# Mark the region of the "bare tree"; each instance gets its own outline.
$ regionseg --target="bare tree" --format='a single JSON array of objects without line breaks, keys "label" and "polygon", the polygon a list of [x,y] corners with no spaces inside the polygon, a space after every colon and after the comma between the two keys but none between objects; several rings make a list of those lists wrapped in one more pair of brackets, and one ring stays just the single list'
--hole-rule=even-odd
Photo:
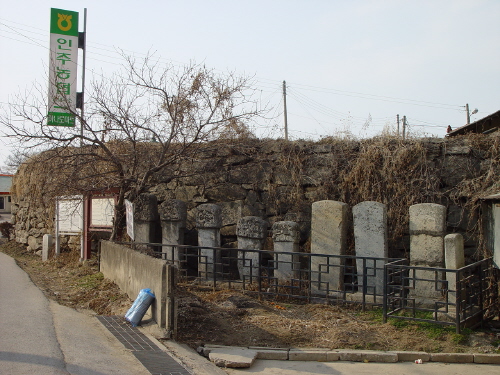
[{"label": "bare tree", "polygon": [[[119,189],[112,239],[116,237],[123,224],[124,200],[126,196],[132,200],[147,188],[154,174],[193,156],[208,143],[230,133],[230,137],[250,134],[244,123],[260,113],[253,98],[249,79],[238,77],[233,74],[218,74],[202,65],[193,64],[179,68],[164,64],[150,56],[139,60],[124,55],[124,69],[108,78],[104,77],[91,83],[85,102],[85,117],[78,111],[73,112],[82,128],[46,126],[47,103],[43,102],[44,90],[40,89],[17,96],[17,102],[1,115],[0,122],[6,130],[4,134],[32,151],[44,151],[31,161],[51,166],[58,186],[72,193],[113,187]],[[70,103],[60,102],[60,106],[71,108]],[[178,176],[173,170],[171,178]]]}]

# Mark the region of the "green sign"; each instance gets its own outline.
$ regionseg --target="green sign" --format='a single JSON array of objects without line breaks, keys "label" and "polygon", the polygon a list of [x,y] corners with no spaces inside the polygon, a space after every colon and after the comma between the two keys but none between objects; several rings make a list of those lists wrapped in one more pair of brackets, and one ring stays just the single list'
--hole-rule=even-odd
[{"label": "green sign", "polygon": [[63,10],[59,9],[51,8],[51,17],[50,32],[53,34],[57,34],[74,36],[78,37],[78,12]]},{"label": "green sign", "polygon": [[78,31],[78,13],[76,12],[53,8],[51,9],[50,38],[49,84],[49,106],[47,124],[55,126],[62,126],[75,127],[77,80]]}]

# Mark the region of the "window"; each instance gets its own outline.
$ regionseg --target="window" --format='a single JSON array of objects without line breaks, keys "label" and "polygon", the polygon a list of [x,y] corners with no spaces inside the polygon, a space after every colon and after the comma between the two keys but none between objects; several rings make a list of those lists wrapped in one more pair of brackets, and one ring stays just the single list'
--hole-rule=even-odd
[{"label": "window", "polygon": [[4,197],[0,197],[0,210],[6,209],[5,208],[5,202]]}]

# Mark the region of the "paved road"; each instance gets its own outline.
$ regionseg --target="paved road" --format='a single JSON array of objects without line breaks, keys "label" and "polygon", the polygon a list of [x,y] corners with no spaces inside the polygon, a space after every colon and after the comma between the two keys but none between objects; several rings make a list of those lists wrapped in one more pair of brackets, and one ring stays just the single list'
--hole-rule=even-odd
[{"label": "paved road", "polygon": [[43,294],[31,281],[26,273],[17,266],[12,258],[0,252],[0,374],[7,374],[11,375],[26,374],[46,375],[50,374],[101,375],[107,374],[134,375],[143,375],[150,374],[140,362],[99,323],[95,317],[81,313],[48,300]]}]

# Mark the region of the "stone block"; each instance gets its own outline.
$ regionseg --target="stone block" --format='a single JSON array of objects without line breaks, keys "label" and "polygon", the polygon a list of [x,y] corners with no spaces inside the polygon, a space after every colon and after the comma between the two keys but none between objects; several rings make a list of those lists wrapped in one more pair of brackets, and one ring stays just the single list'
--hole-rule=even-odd
[{"label": "stone block", "polygon": [[290,361],[314,361],[327,362],[327,353],[330,351],[327,349],[290,349],[288,355]]},{"label": "stone block", "polygon": [[134,213],[134,222],[149,222],[154,221],[158,219],[158,207],[156,195],[144,193],[138,196],[133,203]]},{"label": "stone block", "polygon": [[394,352],[377,351],[363,350],[339,350],[339,360],[341,361],[362,362],[366,361],[371,362],[394,363],[398,361],[398,354]]},{"label": "stone block", "polygon": [[410,234],[418,234],[423,233],[438,236],[442,236],[445,230],[446,216],[446,207],[438,204],[428,203],[423,203],[414,205],[409,207],[410,219]]},{"label": "stone block", "polygon": [[28,247],[28,251],[33,251],[33,252],[41,249],[41,241],[37,238],[33,236],[29,236],[27,239]]},{"label": "stone block", "polygon": [[339,361],[340,359],[340,353],[337,351],[332,350],[327,352],[327,360],[325,361],[330,362]]},{"label": "stone block", "polygon": [[279,242],[298,243],[300,239],[300,233],[298,224],[292,221],[280,221],[274,223],[272,227],[272,236],[274,242]]},{"label": "stone block", "polygon": [[434,362],[453,363],[473,363],[474,361],[474,354],[466,353],[431,353],[430,356],[431,356],[430,361]]},{"label": "stone block", "polygon": [[426,352],[414,351],[394,351],[398,356],[398,361],[403,362],[413,362],[421,358],[422,362],[426,362],[430,361],[430,354]]},{"label": "stone block", "polygon": [[253,216],[247,216],[241,218],[238,223],[236,234],[240,238],[264,239],[267,234],[267,224],[264,220],[259,217]]},{"label": "stone block", "polygon": [[421,265],[433,267],[444,267],[444,244],[443,237],[439,237],[422,234],[411,235],[410,240],[410,261],[412,265]]},{"label": "stone block", "polygon": [[278,349],[266,348],[250,347],[248,348],[257,351],[257,359],[270,360],[288,360],[288,349]]},{"label": "stone block", "polygon": [[236,368],[247,368],[251,366],[255,360],[257,356],[257,352],[246,348],[214,348],[209,354],[209,359],[219,367]]},{"label": "stone block", "polygon": [[196,225],[198,229],[215,228],[221,229],[222,224],[222,217],[221,213],[222,213],[220,206],[213,204],[202,204],[197,207],[196,220]]},{"label": "stone block", "polygon": [[487,354],[478,353],[474,354],[474,363],[489,364],[500,364],[500,355],[498,354]]},{"label": "stone block", "polygon": [[185,222],[187,217],[187,207],[185,202],[180,200],[174,199],[168,199],[161,203],[158,208],[160,220],[164,221],[173,222]]}]

